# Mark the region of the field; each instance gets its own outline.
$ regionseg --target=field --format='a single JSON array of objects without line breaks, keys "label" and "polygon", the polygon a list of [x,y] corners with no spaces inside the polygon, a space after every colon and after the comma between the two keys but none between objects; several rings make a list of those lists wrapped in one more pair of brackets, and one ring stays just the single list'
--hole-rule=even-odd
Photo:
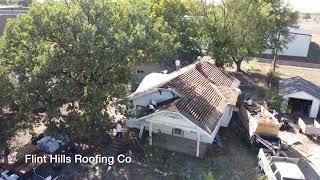
[{"label": "field", "polygon": [[[314,65],[310,64],[310,67],[296,67],[293,65],[298,64],[297,63],[290,65],[291,64],[285,65],[279,65],[278,63],[276,71],[281,79],[284,79],[296,76],[299,76],[318,85],[320,85],[320,66],[318,65]],[[262,59],[258,58],[256,58],[251,61],[243,63],[243,70],[244,70],[250,73],[257,73],[262,75],[266,75],[271,69],[271,60]],[[304,66],[304,63],[299,63],[302,66]]]}]

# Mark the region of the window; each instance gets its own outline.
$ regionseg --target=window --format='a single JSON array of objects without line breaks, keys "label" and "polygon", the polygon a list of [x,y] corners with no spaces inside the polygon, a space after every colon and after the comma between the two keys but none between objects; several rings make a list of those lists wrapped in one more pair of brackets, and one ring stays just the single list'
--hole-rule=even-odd
[{"label": "window", "polygon": [[142,70],[137,70],[137,73],[140,74],[144,74],[144,71]]},{"label": "window", "polygon": [[279,170],[275,175],[275,176],[277,180],[281,180],[281,176]]},{"label": "window", "polygon": [[178,128],[173,128],[172,130],[172,134],[175,135],[183,136],[184,133],[183,130],[182,130]]},{"label": "window", "polygon": [[276,170],[276,168],[274,164],[272,164],[271,167],[272,172],[275,172]]}]

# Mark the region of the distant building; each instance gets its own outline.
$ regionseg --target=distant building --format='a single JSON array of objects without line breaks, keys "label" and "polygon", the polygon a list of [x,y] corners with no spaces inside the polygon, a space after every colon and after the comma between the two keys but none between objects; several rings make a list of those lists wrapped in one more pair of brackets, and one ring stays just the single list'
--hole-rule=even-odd
[{"label": "distant building", "polygon": [[21,13],[28,13],[29,9],[30,8],[22,7],[8,7],[4,6],[6,7],[0,7],[0,37],[1,37],[5,29],[6,23],[7,23],[7,19],[11,18],[15,18]]},{"label": "distant building", "polygon": [[[287,44],[287,46],[279,55],[289,56],[300,57],[306,57],[308,56],[309,46],[311,42],[311,39],[312,35],[305,33],[298,27],[294,27],[290,28],[290,33],[292,37],[292,41]],[[272,54],[271,50],[267,50],[263,53],[268,54]]]},{"label": "distant building", "polygon": [[145,64],[141,64],[137,66],[134,68],[132,73],[134,79],[133,79],[135,84],[140,84],[144,77],[149,74],[152,73],[161,73],[159,72],[166,73],[170,73],[174,71],[179,67],[189,65],[189,64],[187,61],[183,60],[177,60],[168,58],[166,59],[165,59],[159,63]]}]

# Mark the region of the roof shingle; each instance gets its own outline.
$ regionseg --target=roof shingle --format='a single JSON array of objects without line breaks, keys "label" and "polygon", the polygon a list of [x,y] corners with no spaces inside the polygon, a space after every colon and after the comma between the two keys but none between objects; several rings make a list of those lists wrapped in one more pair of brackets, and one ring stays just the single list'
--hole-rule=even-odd
[{"label": "roof shingle", "polygon": [[130,95],[130,98],[132,98],[146,92],[156,88],[166,89],[170,88],[175,90],[181,97],[170,105],[170,107],[174,106],[177,111],[207,132],[211,134],[218,124],[228,103],[235,104],[239,93],[237,90],[239,85],[239,81],[207,61],[200,61],[199,63],[190,65],[180,70],[167,75],[164,81],[156,84],[151,87],[145,88],[141,91],[136,92]]},{"label": "roof shingle", "polygon": [[281,80],[279,82],[279,91],[281,95],[285,95],[292,94],[298,92],[303,91],[319,99],[320,99],[320,87],[298,76],[287,79]]}]

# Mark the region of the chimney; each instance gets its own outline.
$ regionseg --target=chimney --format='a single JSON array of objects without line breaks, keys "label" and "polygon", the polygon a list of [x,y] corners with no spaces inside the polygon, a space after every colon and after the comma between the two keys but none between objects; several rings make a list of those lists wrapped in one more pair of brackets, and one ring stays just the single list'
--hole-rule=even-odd
[{"label": "chimney", "polygon": [[180,60],[176,60],[175,62],[176,68],[176,70],[178,70],[182,67],[181,66]]},{"label": "chimney", "polygon": [[200,72],[202,72],[202,63],[201,62],[197,62],[196,65],[196,69]]}]

